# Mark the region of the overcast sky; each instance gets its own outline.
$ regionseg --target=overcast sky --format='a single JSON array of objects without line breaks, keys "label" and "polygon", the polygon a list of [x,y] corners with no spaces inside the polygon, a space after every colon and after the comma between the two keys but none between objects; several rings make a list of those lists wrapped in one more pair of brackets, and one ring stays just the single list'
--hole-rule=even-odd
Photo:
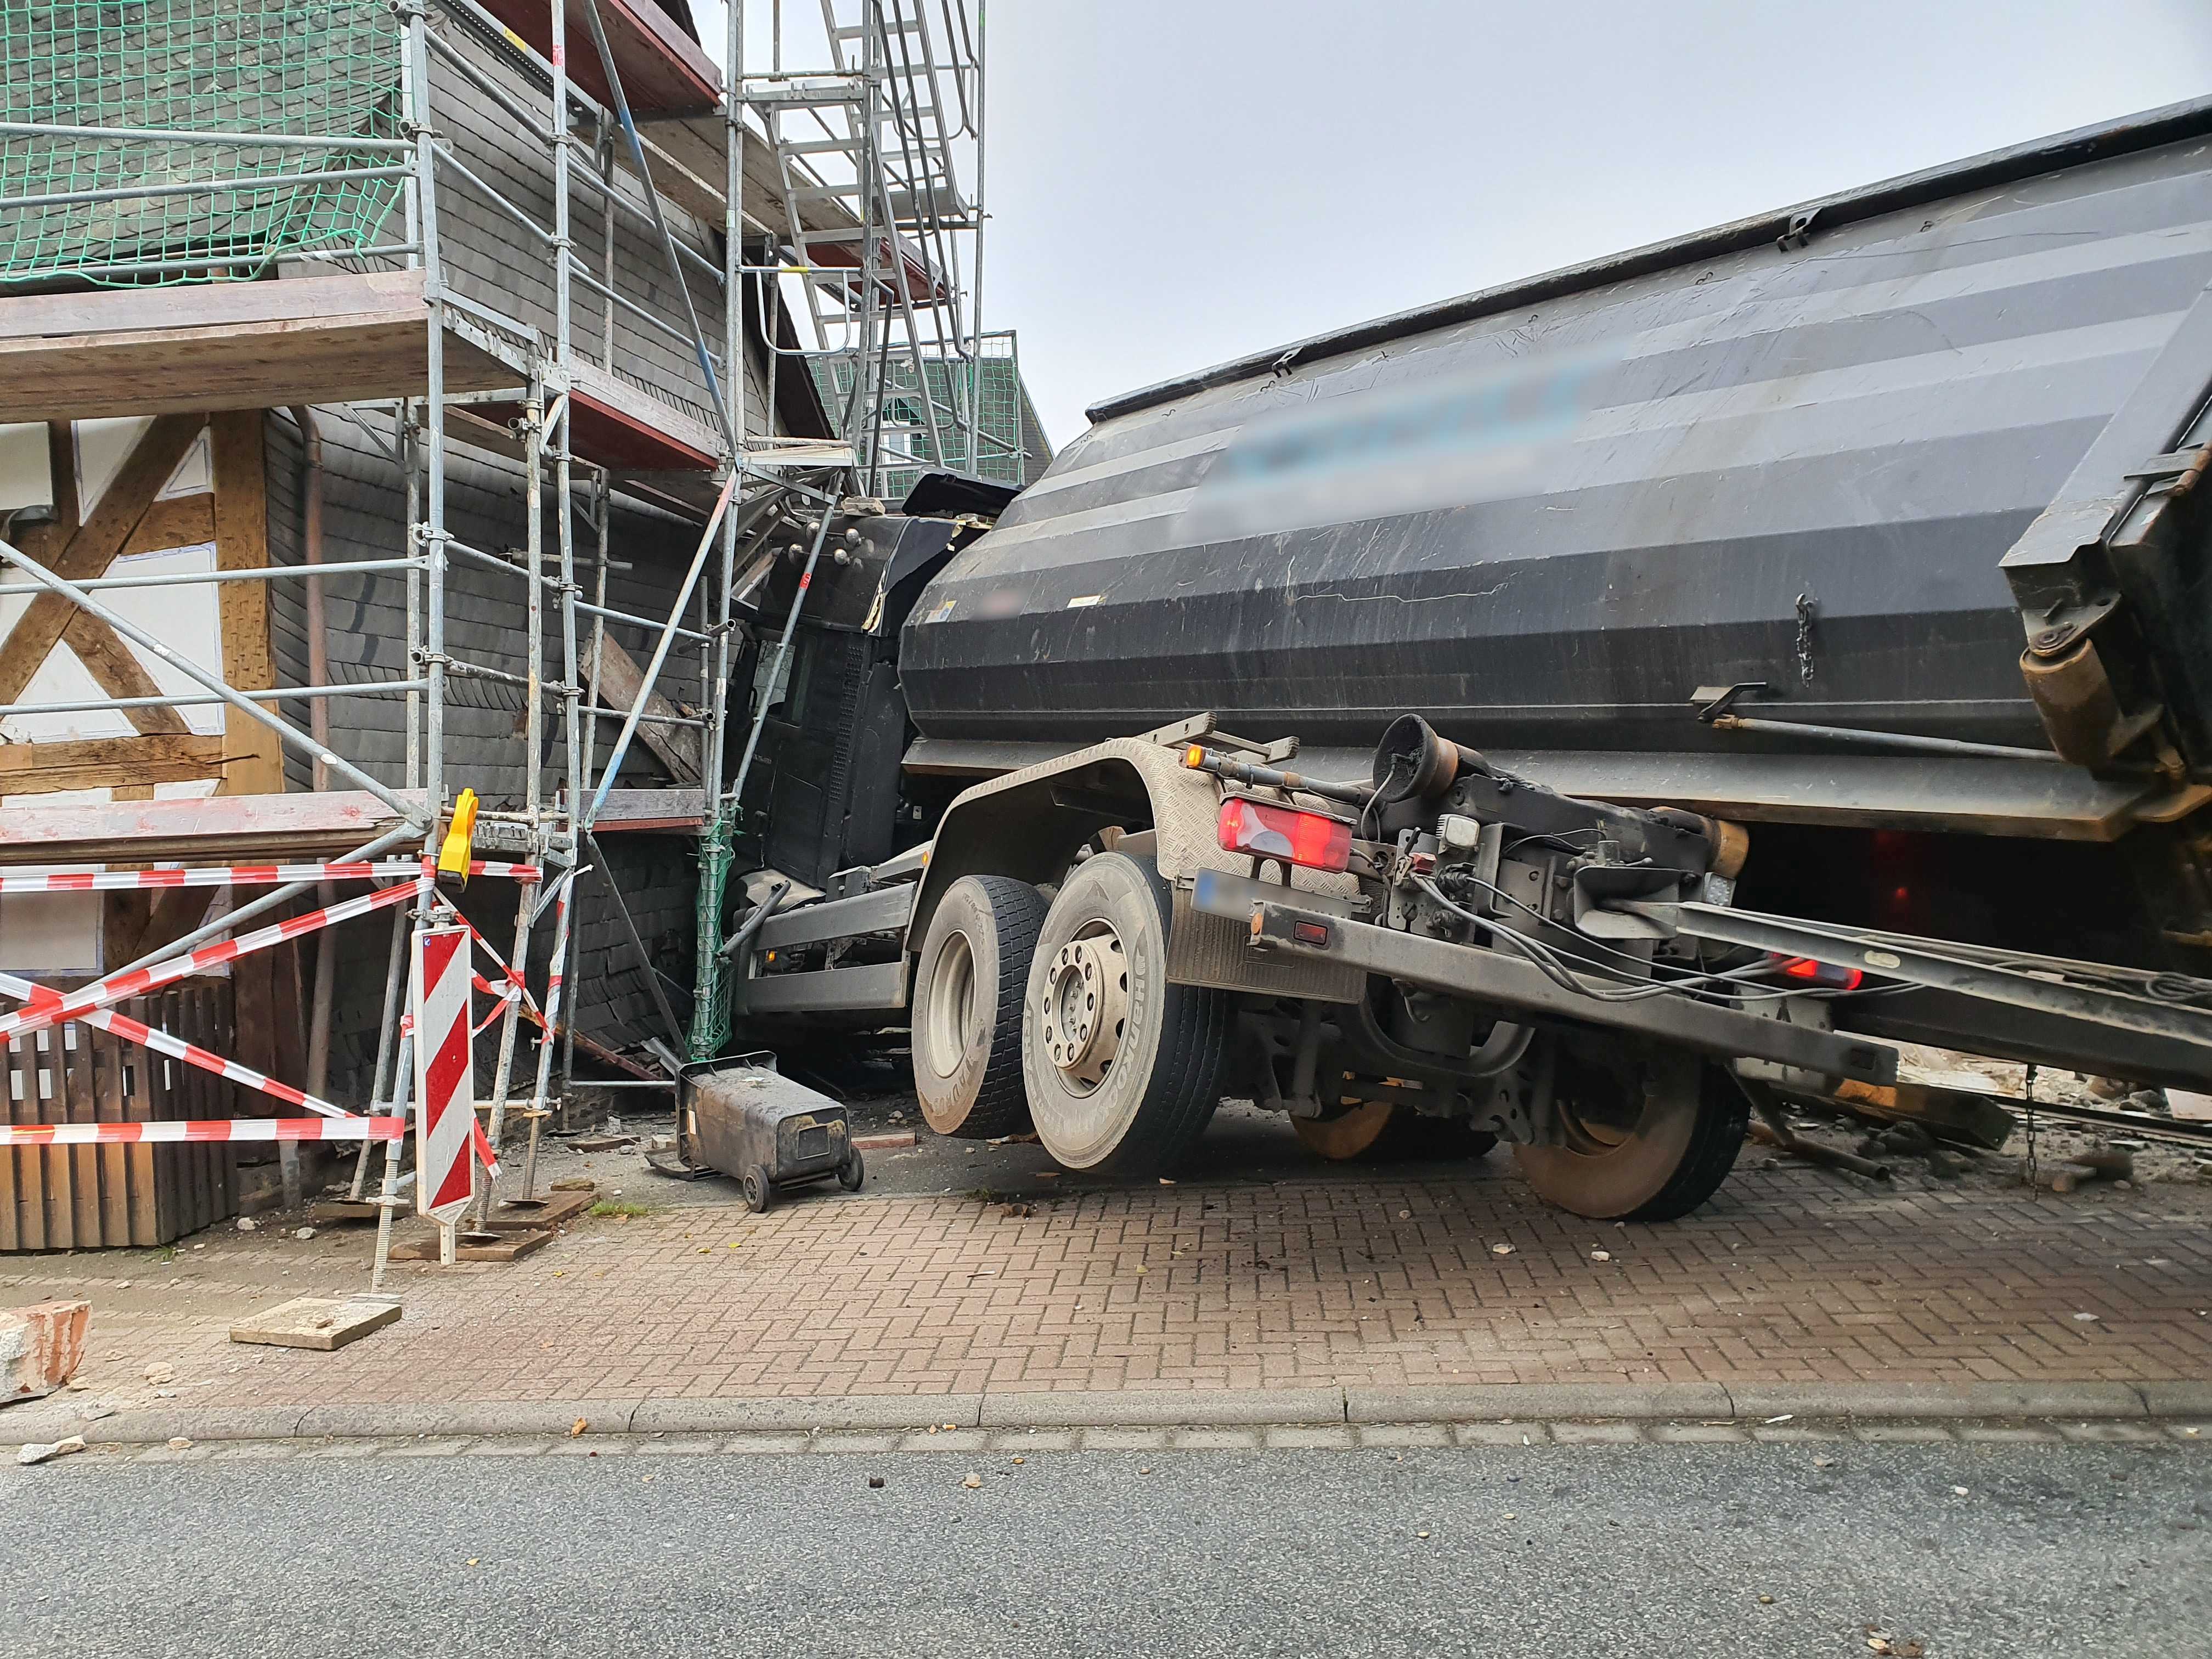
[{"label": "overcast sky", "polygon": [[1100,397],[1334,326],[2024,139],[2212,92],[2212,4],[2206,0],[1859,0],[1825,6],[1786,0],[995,0],[989,6],[988,325],[1018,328],[1024,373],[1056,444],[1080,432],[1084,406]]}]

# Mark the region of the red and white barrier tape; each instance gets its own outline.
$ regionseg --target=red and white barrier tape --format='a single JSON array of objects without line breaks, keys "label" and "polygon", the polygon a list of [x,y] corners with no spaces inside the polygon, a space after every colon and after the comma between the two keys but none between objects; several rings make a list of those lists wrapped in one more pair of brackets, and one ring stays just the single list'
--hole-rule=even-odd
[{"label": "red and white barrier tape", "polygon": [[64,995],[52,1003],[43,1002],[0,1018],[0,1040],[52,1026],[259,950],[266,949],[343,921],[413,898],[429,884],[419,877],[416,881],[362,896],[148,967],[116,975]]},{"label": "red and white barrier tape", "polygon": [[[300,882],[413,878],[422,873],[419,862],[398,861],[221,866],[128,871],[77,871],[38,868],[0,871],[0,895],[57,891],[96,891],[248,885],[277,885]],[[472,860],[471,876],[505,877],[532,884],[544,878],[541,866]]]},{"label": "red and white barrier tape", "polygon": [[[133,1043],[159,1052],[290,1104],[328,1116],[350,1116],[343,1108],[275,1080],[261,1073],[111,1010],[100,1010],[82,1015],[82,1022]],[[33,1006],[62,1000],[60,994],[8,975],[0,975],[0,992],[25,1000]]]},{"label": "red and white barrier tape", "polygon": [[320,1140],[347,1141],[391,1141],[403,1138],[405,1119],[397,1116],[345,1116],[337,1117],[170,1121],[0,1126],[0,1147],[21,1146]]}]

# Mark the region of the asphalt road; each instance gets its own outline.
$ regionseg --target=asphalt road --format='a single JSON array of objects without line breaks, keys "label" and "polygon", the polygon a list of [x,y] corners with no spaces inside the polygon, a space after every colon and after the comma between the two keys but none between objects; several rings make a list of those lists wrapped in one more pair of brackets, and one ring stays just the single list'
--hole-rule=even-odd
[{"label": "asphalt road", "polygon": [[0,1601],[0,1650],[11,1655],[224,1656],[544,1655],[572,1659],[634,1655],[1174,1656],[1821,1656],[1866,1659],[1873,1637],[1935,1656],[2084,1654],[2197,1659],[2212,1651],[2212,1457],[2192,1447],[1841,1444],[1332,1451],[984,1454],[339,1458],[177,1464],[89,1454],[37,1469],[0,1469],[0,1513],[12,1558]]}]

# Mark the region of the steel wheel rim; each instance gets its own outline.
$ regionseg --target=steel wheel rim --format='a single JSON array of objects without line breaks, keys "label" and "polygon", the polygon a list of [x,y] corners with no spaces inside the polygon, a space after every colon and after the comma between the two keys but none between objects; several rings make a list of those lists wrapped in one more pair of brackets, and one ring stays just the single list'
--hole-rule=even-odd
[{"label": "steel wheel rim", "polygon": [[955,932],[948,936],[931,974],[928,1017],[923,1030],[924,1057],[933,1073],[940,1079],[950,1079],[958,1072],[969,1051],[969,1036],[974,1021],[976,991],[975,966],[973,948],[964,932]]},{"label": "steel wheel rim", "polygon": [[1086,922],[1055,954],[1045,975],[1037,1012],[1043,1039],[1044,1058],[1056,1069],[1064,1085],[1079,1097],[1093,1094],[1109,1075],[1126,1033],[1128,1006],[1128,965],[1127,951],[1112,924],[1101,917]]}]

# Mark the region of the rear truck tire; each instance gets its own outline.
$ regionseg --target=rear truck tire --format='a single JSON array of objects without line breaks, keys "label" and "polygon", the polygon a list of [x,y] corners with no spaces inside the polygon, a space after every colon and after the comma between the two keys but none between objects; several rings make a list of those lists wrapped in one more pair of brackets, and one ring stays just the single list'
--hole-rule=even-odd
[{"label": "rear truck tire", "polygon": [[1024,1131],[1029,1124],[1021,1051],[1022,1001],[1046,902],[1035,887],[1010,877],[964,875],[947,887],[926,930],[917,963],[910,1017],[912,1066],[919,1103],[925,1120],[939,1134],[981,1139]]},{"label": "rear truck tire", "polygon": [[1746,1132],[1748,1107],[1743,1091],[1723,1069],[1686,1055],[1667,1056],[1639,1065],[1569,1064],[1570,1050],[1563,1042],[1554,1090],[1566,1140],[1562,1145],[1513,1147],[1520,1168],[1540,1197],[1557,1207],[1594,1219],[1654,1222],[1680,1218],[1711,1198],[1731,1170]]},{"label": "rear truck tire", "polygon": [[1021,1019],[1024,1073],[1035,1128],[1044,1148],[1065,1168],[1159,1174],[1174,1168],[1194,1145],[1219,1102],[1237,1032],[1232,998],[1221,990],[1170,983],[1166,974],[1171,897],[1151,857],[1105,852],[1076,866],[1048,907],[1032,958]]},{"label": "rear truck tire", "polygon": [[1498,1142],[1494,1135],[1471,1128],[1462,1119],[1427,1116],[1406,1105],[1385,1101],[1360,1103],[1325,1118],[1293,1118],[1294,1129],[1303,1146],[1328,1161],[1355,1161],[1473,1159],[1486,1156]]},{"label": "rear truck tire", "polygon": [[857,1148],[850,1151],[845,1161],[837,1168],[837,1180],[841,1188],[847,1192],[857,1192],[862,1188],[865,1179],[865,1165],[861,1152]]}]

